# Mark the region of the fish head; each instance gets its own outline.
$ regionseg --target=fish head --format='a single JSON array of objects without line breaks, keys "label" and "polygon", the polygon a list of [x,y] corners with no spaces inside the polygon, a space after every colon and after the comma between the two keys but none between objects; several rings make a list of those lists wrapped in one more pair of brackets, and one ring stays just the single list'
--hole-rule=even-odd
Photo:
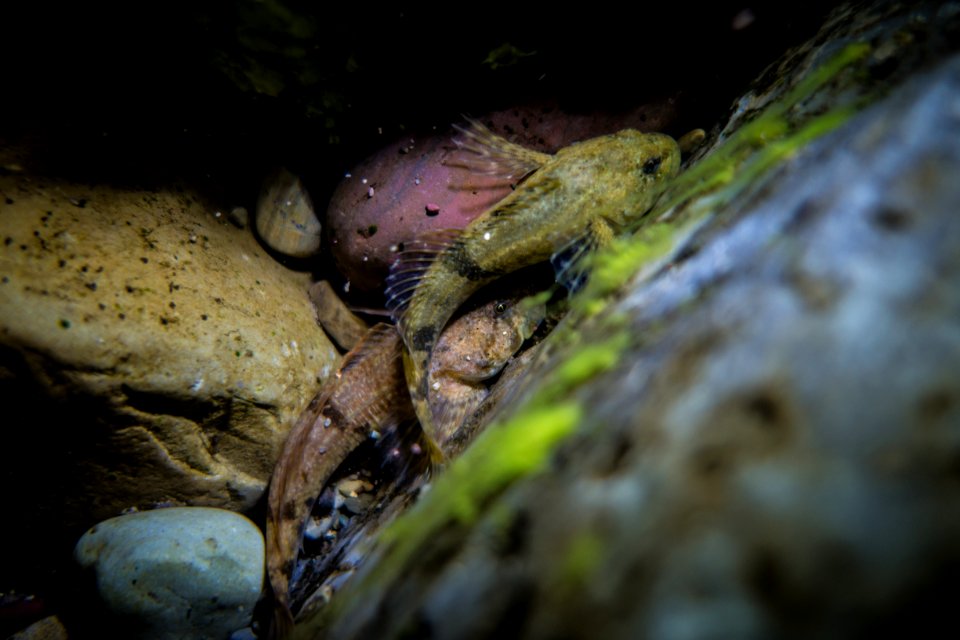
[{"label": "fish head", "polygon": [[544,318],[546,306],[544,297],[530,303],[518,293],[504,297],[493,297],[471,308],[450,323],[441,334],[429,364],[428,379],[428,402],[432,416],[434,436],[441,447],[478,408],[489,392],[488,388],[491,379],[498,375]]},{"label": "fish head", "polygon": [[614,207],[603,216],[620,229],[651,208],[659,194],[661,185],[679,172],[681,157],[680,147],[672,137],[659,133],[642,133],[631,128],[605,137],[604,161],[608,171],[603,177],[603,183],[608,193],[613,194],[608,200]]},{"label": "fish head", "polygon": [[443,375],[465,381],[478,382],[494,377],[538,326],[545,314],[545,305],[541,302],[531,302],[518,297],[492,299],[468,311],[449,324],[443,331],[435,349],[430,365],[431,376]]},{"label": "fish head", "polygon": [[628,167],[632,174],[645,185],[649,186],[677,174],[680,168],[681,150],[677,142],[668,135],[660,133],[641,133],[634,130],[623,130],[620,134],[629,156]]}]

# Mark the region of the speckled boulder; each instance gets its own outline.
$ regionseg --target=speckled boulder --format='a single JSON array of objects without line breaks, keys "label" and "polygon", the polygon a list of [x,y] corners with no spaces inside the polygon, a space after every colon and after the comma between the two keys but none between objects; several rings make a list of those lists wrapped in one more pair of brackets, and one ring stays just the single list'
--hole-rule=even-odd
[{"label": "speckled boulder", "polygon": [[0,463],[15,490],[7,507],[18,517],[18,527],[6,530],[2,564],[29,570],[38,559],[29,553],[45,535],[75,536],[88,526],[131,507],[145,508],[158,503],[204,505],[246,510],[261,496],[288,426],[334,365],[339,356],[316,324],[306,293],[308,276],[291,272],[270,258],[247,230],[238,229],[188,191],[137,191],[66,183],[10,172],[0,176],[0,400],[29,418],[5,429]]},{"label": "speckled boulder", "polygon": [[94,573],[99,596],[116,619],[108,622],[114,634],[122,628],[124,637],[154,640],[174,640],[179,638],[220,639],[248,624],[261,591],[264,573],[264,541],[259,529],[250,521],[235,513],[219,509],[186,507],[163,509],[117,517],[98,524],[82,536],[74,549],[77,562]]},{"label": "speckled boulder", "polygon": [[[458,133],[446,123],[429,134],[407,136],[388,145],[352,169],[337,188],[329,203],[326,221],[332,253],[352,289],[367,292],[379,290],[397,251],[406,242],[429,230],[460,228],[509,193],[512,187],[507,179],[473,173],[461,166],[464,156],[452,141]],[[671,120],[671,108],[667,102],[644,106],[621,113],[568,114],[549,104],[528,105],[486,115],[480,119],[495,132],[515,142],[534,149],[551,152],[577,141],[627,128],[646,130],[664,130]]]}]

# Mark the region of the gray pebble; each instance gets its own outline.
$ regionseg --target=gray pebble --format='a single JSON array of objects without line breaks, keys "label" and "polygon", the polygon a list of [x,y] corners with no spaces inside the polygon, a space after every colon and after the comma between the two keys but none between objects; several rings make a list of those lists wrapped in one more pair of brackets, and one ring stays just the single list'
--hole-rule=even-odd
[{"label": "gray pebble", "polygon": [[138,628],[134,637],[153,640],[180,638],[226,638],[233,631],[249,624],[263,584],[264,542],[259,529],[245,517],[226,510],[196,507],[183,507],[141,512],[110,519],[95,525],[82,536],[75,549],[75,557],[80,566],[94,571],[99,596],[110,611]]}]

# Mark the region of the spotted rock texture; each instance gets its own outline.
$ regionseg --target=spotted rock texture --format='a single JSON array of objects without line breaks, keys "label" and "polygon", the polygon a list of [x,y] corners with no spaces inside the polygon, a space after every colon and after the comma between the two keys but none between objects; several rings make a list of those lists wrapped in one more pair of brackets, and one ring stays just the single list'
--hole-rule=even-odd
[{"label": "spotted rock texture", "polygon": [[[307,276],[289,271],[268,256],[247,230],[239,230],[190,192],[133,190],[62,182],[29,175],[26,169],[0,174],[0,399],[25,419],[5,422],[0,464],[12,493],[11,513],[19,513],[20,526],[4,530],[3,566],[28,568],[38,561],[33,552],[52,536],[75,537],[90,525],[127,509],[160,503],[209,505],[239,510],[251,507],[263,492],[288,427],[339,356],[316,323],[306,294]],[[8,159],[7,166],[24,167]]]},{"label": "spotted rock texture", "polygon": [[[881,3],[842,14],[848,40],[819,39],[811,65],[793,65],[802,78],[853,40],[862,63],[849,73],[825,77],[824,90],[787,115],[809,109],[807,123],[825,127],[824,111],[859,99],[847,81],[861,87],[885,86],[878,101],[804,145],[787,136],[783,162],[738,183],[693,205],[708,213],[664,268],[641,271],[604,307],[565,333],[563,323],[545,343],[553,352],[535,362],[512,403],[519,406],[558,380],[550,373],[600,352],[604,364],[568,391],[562,402],[576,402],[579,419],[574,433],[554,451],[549,465],[481,503],[471,521],[454,501],[445,520],[430,509],[431,499],[448,493],[442,479],[406,522],[410,539],[385,546],[327,612],[325,638],[424,637],[437,638],[770,638],[910,636],[953,623],[960,561],[960,181],[960,56],[892,70],[924,48],[910,46],[899,55],[891,42],[935,41],[905,36],[903,29],[957,30],[959,5],[929,3],[915,13]],[[415,517],[428,512],[436,528],[417,531]],[[317,637],[311,623],[307,621],[299,638]]]}]

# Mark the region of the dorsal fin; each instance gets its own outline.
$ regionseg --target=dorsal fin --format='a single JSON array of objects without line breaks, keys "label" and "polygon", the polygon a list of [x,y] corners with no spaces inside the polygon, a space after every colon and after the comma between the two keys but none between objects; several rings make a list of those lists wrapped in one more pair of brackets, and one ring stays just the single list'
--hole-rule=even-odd
[{"label": "dorsal fin", "polygon": [[448,162],[447,164],[463,167],[477,173],[514,179],[518,181],[541,167],[553,157],[549,154],[538,152],[509,141],[494,133],[477,120],[464,116],[469,126],[452,125],[461,135],[453,140],[458,148],[475,155],[462,157],[457,163]]},{"label": "dorsal fin", "polygon": [[356,365],[364,360],[371,351],[380,349],[391,341],[397,342],[398,338],[396,327],[387,323],[378,323],[372,327],[368,331],[345,357],[335,375],[339,378]]},{"label": "dorsal fin", "polygon": [[460,229],[441,229],[427,232],[418,236],[415,240],[404,243],[404,247],[391,266],[389,274],[386,279],[386,307],[390,312],[395,323],[401,324],[402,317],[415,290],[420,284],[431,265],[439,255],[451,246],[462,233]]}]

